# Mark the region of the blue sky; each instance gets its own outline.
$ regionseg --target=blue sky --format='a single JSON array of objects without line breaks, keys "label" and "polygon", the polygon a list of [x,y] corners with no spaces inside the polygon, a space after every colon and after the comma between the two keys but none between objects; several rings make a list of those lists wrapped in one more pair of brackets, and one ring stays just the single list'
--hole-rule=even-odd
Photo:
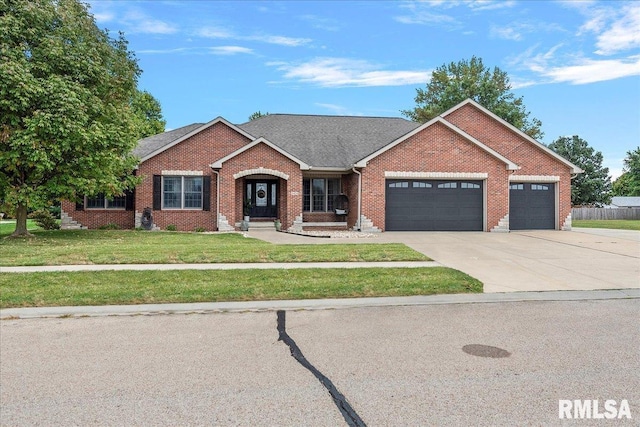
[{"label": "blue sky", "polygon": [[88,2],[99,26],[114,32],[123,31],[143,70],[139,86],[160,100],[168,130],[221,116],[234,123],[244,123],[253,112],[387,116],[401,116],[400,110],[414,108],[415,89],[426,85],[434,68],[477,55],[488,67],[498,67],[509,74],[515,96],[522,96],[531,116],[542,120],[545,144],[561,136],[579,135],[604,155],[604,163],[614,178],[620,174],[626,152],[640,145],[640,2],[590,1],[493,1],[489,0],[449,1],[231,1],[118,1],[96,0]]}]

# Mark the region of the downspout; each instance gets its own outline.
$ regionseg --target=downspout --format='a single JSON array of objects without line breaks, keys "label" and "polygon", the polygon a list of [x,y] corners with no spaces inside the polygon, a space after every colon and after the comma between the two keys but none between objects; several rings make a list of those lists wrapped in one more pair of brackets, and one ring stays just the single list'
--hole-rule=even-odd
[{"label": "downspout", "polygon": [[361,187],[362,183],[362,177],[361,172],[360,172],[356,170],[355,166],[352,166],[352,171],[358,175],[358,195],[357,214],[358,216],[356,225],[357,231],[362,231],[361,228],[361,203],[362,191]]},{"label": "downspout", "polygon": [[217,231],[220,231],[219,228],[220,209],[219,211],[220,204],[220,177],[219,172],[212,168],[213,173],[217,174],[216,175],[216,227]]}]

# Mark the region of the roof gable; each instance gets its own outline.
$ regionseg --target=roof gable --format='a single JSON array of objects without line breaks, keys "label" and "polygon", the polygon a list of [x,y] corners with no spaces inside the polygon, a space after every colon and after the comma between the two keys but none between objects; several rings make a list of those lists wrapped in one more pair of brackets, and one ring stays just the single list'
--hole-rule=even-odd
[{"label": "roof gable", "polygon": [[223,163],[230,159],[235,157],[240,154],[248,150],[261,143],[266,145],[298,164],[302,170],[306,170],[310,169],[310,166],[301,160],[292,155],[281,148],[275,145],[266,139],[261,137],[242,147],[226,156],[211,164],[211,168],[217,169],[222,168]]},{"label": "roof gable", "polygon": [[531,137],[519,129],[473,100],[469,98],[441,114],[440,117],[446,118],[450,114],[467,105],[470,105],[487,115],[502,125],[506,127],[533,145],[540,150],[551,156],[562,163],[571,168],[572,174],[585,172],[583,170],[541,143]]},{"label": "roof gable", "polygon": [[369,161],[403,142],[427,128],[437,123],[440,123],[494,157],[506,164],[507,170],[515,170],[519,169],[519,166],[513,162],[460,129],[439,116],[427,122],[392,142],[366,157],[358,161],[355,165],[357,167],[365,167]]},{"label": "roof gable", "polygon": [[197,123],[143,139],[139,141],[137,146],[132,153],[139,157],[141,163],[163,152],[185,140],[201,132],[218,123],[222,123],[251,140],[255,140],[255,137],[219,116],[206,124]]}]

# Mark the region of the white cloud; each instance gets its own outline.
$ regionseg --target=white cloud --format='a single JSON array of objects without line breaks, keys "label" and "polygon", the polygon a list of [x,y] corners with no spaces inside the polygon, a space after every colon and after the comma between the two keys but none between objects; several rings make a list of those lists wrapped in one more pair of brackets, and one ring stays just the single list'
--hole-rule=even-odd
[{"label": "white cloud", "polygon": [[317,58],[308,62],[300,64],[278,63],[269,63],[284,72],[285,79],[295,80],[300,82],[313,84],[323,87],[339,87],[354,86],[358,87],[369,86],[397,86],[424,83],[430,78],[431,71],[427,70],[407,71],[402,70],[396,71],[380,70],[378,66],[367,61],[342,58]]},{"label": "white cloud", "polygon": [[310,43],[312,39],[304,38],[295,38],[282,36],[264,35],[254,35],[256,36],[238,37],[238,39],[246,40],[251,40],[260,41],[265,43],[281,45],[286,46],[290,46],[294,47]]},{"label": "white cloud", "polygon": [[348,109],[346,107],[334,104],[322,103],[315,103],[314,105],[324,108],[338,115],[361,115],[359,114],[350,114]]},{"label": "white cloud", "polygon": [[250,35],[247,36],[239,35],[228,29],[220,27],[204,27],[195,31],[194,35],[205,38],[231,39],[238,40],[257,41],[270,44],[275,44],[285,46],[290,46],[294,47],[310,43],[312,39],[302,38],[297,38],[282,36],[264,34]]},{"label": "white cloud", "polygon": [[408,15],[397,16],[393,18],[398,22],[406,24],[421,24],[425,25],[432,24],[459,24],[457,20],[449,15],[434,13],[427,11],[418,11],[413,14]]},{"label": "white cloud", "polygon": [[129,28],[130,32],[138,33],[159,34],[172,34],[178,32],[178,28],[174,25],[157,19],[152,18],[140,11],[131,9],[133,10],[128,11],[122,20]]},{"label": "white cloud", "polygon": [[140,54],[175,54],[179,53],[202,54],[228,55],[241,54],[252,54],[254,50],[239,46],[216,46],[214,47],[187,47],[167,49],[149,49],[136,51]]},{"label": "white cloud", "polygon": [[436,24],[453,26],[456,28],[462,25],[460,21],[449,15],[436,12],[439,9],[443,10],[459,7],[466,7],[475,12],[480,12],[512,7],[517,3],[512,0],[428,0],[416,2],[403,2],[400,7],[409,11],[409,14],[393,17],[397,22],[408,24],[414,24],[431,25]]},{"label": "white cloud", "polygon": [[631,4],[621,9],[621,17],[613,22],[610,28],[599,35],[596,45],[599,49],[595,52],[602,55],[607,55],[618,52],[635,48],[640,47],[640,4]]},{"label": "white cloud", "polygon": [[253,53],[252,49],[239,46],[220,46],[214,47],[209,48],[210,52],[214,54],[221,55],[249,54]]},{"label": "white cloud", "polygon": [[553,82],[567,82],[573,84],[584,84],[610,80],[626,77],[640,75],[640,55],[624,59],[599,60],[587,59],[583,59],[572,65],[556,67],[552,67],[542,70],[541,74],[552,79]]},{"label": "white cloud", "polygon": [[301,20],[308,22],[315,28],[327,31],[338,31],[341,27],[338,21],[328,18],[326,18],[311,14],[307,14],[300,17]]},{"label": "white cloud", "polygon": [[200,37],[207,38],[231,38],[235,37],[232,32],[224,28],[216,27],[205,27],[198,29],[195,33],[195,35]]},{"label": "white cloud", "polygon": [[559,25],[554,23],[538,22],[514,22],[508,25],[504,26],[491,25],[490,30],[490,37],[516,41],[522,41],[525,37],[526,34],[541,32],[547,33],[555,31],[561,32],[562,31],[566,31]]}]

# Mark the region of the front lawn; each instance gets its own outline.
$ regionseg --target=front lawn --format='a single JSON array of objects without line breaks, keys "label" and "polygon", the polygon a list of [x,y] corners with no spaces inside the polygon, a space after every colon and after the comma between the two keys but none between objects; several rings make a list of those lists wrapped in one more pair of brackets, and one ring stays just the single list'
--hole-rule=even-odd
[{"label": "front lawn", "polygon": [[68,265],[73,264],[133,264],[200,263],[306,262],[413,261],[430,260],[427,257],[402,244],[359,243],[350,244],[277,245],[256,239],[244,237],[238,233],[220,234],[102,230],[59,230],[55,231],[35,231],[35,238],[6,239],[0,234],[0,266]]},{"label": "front lawn", "polygon": [[572,227],[597,228],[611,229],[634,230],[640,230],[640,220],[572,220]]},{"label": "front lawn", "polygon": [[421,295],[482,292],[482,283],[459,271],[443,267],[424,268],[305,269],[239,270],[222,270],[118,271],[0,274],[0,308],[25,307],[168,303],[333,298]]},{"label": "front lawn", "polygon": [[[16,223],[16,219],[12,220],[4,220],[0,221],[0,236],[5,235],[9,235],[15,231]],[[33,231],[38,230],[41,228],[36,225],[34,220],[28,219],[27,222],[27,227],[28,231]]]}]

